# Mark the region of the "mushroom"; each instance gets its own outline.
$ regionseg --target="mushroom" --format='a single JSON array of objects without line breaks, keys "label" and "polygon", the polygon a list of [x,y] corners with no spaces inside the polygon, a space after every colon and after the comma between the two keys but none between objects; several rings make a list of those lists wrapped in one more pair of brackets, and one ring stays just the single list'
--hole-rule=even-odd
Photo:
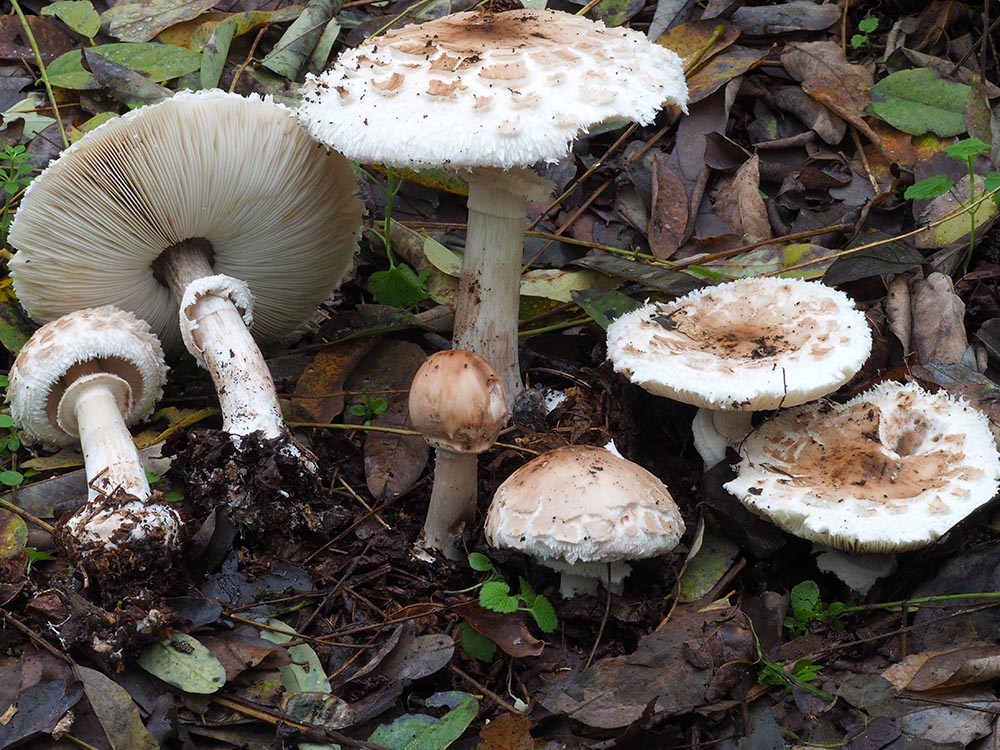
[{"label": "mushroom", "polygon": [[464,350],[446,350],[431,355],[415,373],[409,395],[409,411],[412,424],[437,451],[432,492],[424,527],[424,543],[426,547],[441,550],[448,559],[460,559],[462,551],[459,543],[463,529],[474,518],[477,492],[477,455],[491,447],[507,420],[507,406],[502,383],[492,368],[480,356]]},{"label": "mushroom", "polygon": [[130,313],[108,306],[76,311],[42,326],[25,344],[11,369],[7,396],[13,418],[29,440],[53,447],[79,444],[82,448],[89,491],[85,505],[61,522],[58,536],[73,557],[95,573],[106,595],[118,589],[127,580],[145,579],[148,584],[160,584],[181,550],[181,520],[177,511],[151,490],[128,427],[150,415],[163,390],[167,372],[161,345],[147,324]]},{"label": "mushroom", "polygon": [[468,229],[456,309],[453,345],[483,355],[502,378],[510,408],[522,389],[517,350],[519,288],[527,202],[545,200],[553,187],[528,168],[538,161],[553,162],[565,156],[578,135],[605,121],[625,119],[648,125],[665,103],[685,107],[687,92],[680,57],[630,29],[616,28],[560,11],[519,9],[500,12],[484,10],[457,13],[427,22],[398,28],[341,55],[333,67],[318,77],[307,77],[298,116],[316,138],[356,160],[417,169],[444,166],[460,172],[469,182]]},{"label": "mushroom", "polygon": [[538,456],[514,472],[497,490],[485,521],[486,540],[493,546],[518,549],[539,559],[542,564],[561,572],[560,593],[565,597],[596,591],[598,581],[610,581],[611,590],[619,593],[630,568],[624,561],[642,559],[669,552],[677,546],[685,528],[679,509],[661,481],[643,468],[602,448],[587,446],[565,446]]},{"label": "mushroom", "polygon": [[745,278],[697,290],[671,302],[647,304],[616,319],[607,329],[608,356],[617,370],[649,392],[701,407],[694,426],[695,445],[708,468],[723,459],[727,446],[736,446],[750,432],[752,411],[799,405],[829,394],[851,379],[870,355],[872,337],[864,316],[844,293],[815,282],[767,277]]},{"label": "mushroom", "polygon": [[942,392],[930,393],[916,385],[885,382],[839,406],[821,402],[783,411],[757,429],[741,443],[737,477],[724,486],[751,510],[796,536],[851,553],[885,553],[903,551],[927,545],[995,496],[1000,485],[1000,458],[985,415],[967,403]]},{"label": "mushroom", "polygon": [[214,90],[180,93],[159,104],[140,108],[100,126],[69,148],[34,181],[25,194],[10,232],[10,242],[18,251],[9,264],[17,296],[33,319],[46,322],[76,309],[112,302],[148,321],[170,351],[179,348],[181,341],[211,374],[219,396],[224,429],[238,440],[253,433],[275,442],[278,449],[299,455],[304,470],[315,472],[315,464],[292,443],[282,417],[273,381],[255,339],[272,340],[301,324],[338,283],[353,263],[362,210],[351,165],[341,156],[320,150],[285,108],[259,96],[245,97]]}]

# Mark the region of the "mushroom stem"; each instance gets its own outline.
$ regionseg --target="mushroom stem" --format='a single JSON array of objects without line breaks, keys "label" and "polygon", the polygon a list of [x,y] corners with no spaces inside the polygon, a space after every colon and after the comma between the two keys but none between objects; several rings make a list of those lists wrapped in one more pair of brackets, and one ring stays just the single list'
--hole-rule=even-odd
[{"label": "mushroom stem", "polygon": [[[72,382],[59,405],[60,419],[66,430],[78,434],[83,452],[89,490],[87,502],[93,502],[99,497],[120,489],[138,498],[150,497],[150,487],[130,433],[121,413],[122,405],[129,397],[129,387],[123,379],[113,374],[101,372],[94,363],[73,366],[67,373],[66,379]],[[66,424],[69,414],[74,424]]]},{"label": "mushroom stem", "polygon": [[503,380],[509,410],[513,408],[514,401],[523,388],[519,366],[517,340],[523,241],[528,204],[532,200],[543,200],[551,190],[551,183],[523,167],[506,170],[479,168],[466,175],[469,186],[468,207],[469,213],[465,252],[457,297],[453,339],[453,348],[470,350],[483,357]]},{"label": "mushroom stem", "polygon": [[704,468],[708,470],[723,460],[729,447],[738,448],[740,444],[752,430],[752,411],[715,410],[703,407],[698,410],[692,425],[694,445],[699,455],[703,458]]},{"label": "mushroom stem", "polygon": [[[261,352],[247,326],[244,315],[233,301],[233,295],[243,291],[249,305],[252,301],[247,286],[238,280],[216,275],[211,265],[211,247],[205,240],[195,239],[178,243],[161,254],[154,265],[158,277],[171,289],[181,307],[180,324],[188,350],[211,375],[219,398],[224,431],[242,437],[259,431],[266,438],[273,439],[287,434],[272,377]],[[197,283],[207,279],[218,279],[219,283]]]},{"label": "mushroom stem", "polygon": [[463,558],[463,551],[459,544],[464,526],[472,521],[475,515],[477,486],[477,453],[461,453],[438,447],[436,451],[436,458],[433,487],[424,527],[424,546],[429,549],[440,549],[447,559],[456,560]]}]

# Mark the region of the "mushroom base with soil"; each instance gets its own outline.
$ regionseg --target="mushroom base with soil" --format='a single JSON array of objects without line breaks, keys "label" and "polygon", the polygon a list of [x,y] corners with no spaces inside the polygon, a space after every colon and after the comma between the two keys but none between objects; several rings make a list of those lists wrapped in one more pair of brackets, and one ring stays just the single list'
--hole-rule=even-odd
[{"label": "mushroom base with soil", "polygon": [[194,430],[168,441],[163,454],[171,456],[171,475],[182,479],[194,512],[204,516],[218,509],[232,521],[245,544],[271,547],[304,534],[328,536],[353,520],[345,510],[335,503],[316,472],[305,470],[299,456],[288,454],[286,439],[267,439],[256,433],[242,437],[237,447],[230,434],[219,430]]}]

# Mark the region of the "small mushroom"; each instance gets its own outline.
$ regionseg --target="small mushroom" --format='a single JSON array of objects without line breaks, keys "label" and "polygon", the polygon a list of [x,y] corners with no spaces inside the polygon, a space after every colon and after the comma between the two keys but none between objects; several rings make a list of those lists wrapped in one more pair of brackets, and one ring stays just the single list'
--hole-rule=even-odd
[{"label": "small mushroom", "polygon": [[13,418],[30,441],[54,447],[78,444],[82,447],[89,490],[86,504],[61,522],[59,537],[71,554],[100,580],[105,595],[139,579],[154,587],[161,585],[181,550],[181,520],[177,511],[151,490],[128,427],[149,416],[164,387],[167,371],[161,346],[147,324],[130,313],[108,306],[72,312],[41,327],[25,344],[12,367],[7,395]]},{"label": "small mushroom", "polygon": [[665,104],[686,105],[687,89],[679,56],[634,31],[554,10],[517,9],[500,12],[481,10],[456,13],[434,20],[393,29],[340,56],[331,70],[306,80],[299,117],[316,139],[359,161],[419,169],[444,166],[460,173],[469,181],[469,221],[454,326],[454,348],[468,349],[484,357],[502,378],[510,408],[522,388],[517,349],[519,287],[528,201],[544,201],[552,187],[529,168],[538,161],[553,162],[567,155],[574,140],[594,126],[614,119],[649,124]]},{"label": "small mushroom", "polygon": [[495,547],[514,548],[539,559],[542,564],[561,572],[560,593],[566,598],[578,593],[594,593],[599,581],[610,581],[611,590],[619,592],[630,568],[625,561],[652,557],[674,550],[686,528],[678,508],[662,482],[645,469],[602,448],[587,446],[568,446],[542,454],[518,469],[498,488],[488,512],[485,525],[486,540]]},{"label": "small mushroom", "polygon": [[796,536],[851,553],[888,553],[907,550],[930,544],[971,513],[994,497],[1000,485],[1000,457],[984,413],[942,391],[932,394],[916,385],[885,382],[841,405],[817,403],[783,411],[759,427],[741,443],[737,477],[724,486],[748,508]]},{"label": "small mushroom", "polygon": [[24,195],[9,236],[17,251],[9,265],[17,295],[32,318],[43,322],[80,308],[111,303],[146,319],[170,352],[184,344],[213,377],[221,406],[223,427],[239,443],[252,434],[283,454],[296,456],[297,475],[315,476],[316,462],[294,444],[283,420],[272,378],[255,339],[270,341],[300,325],[340,281],[353,263],[362,210],[351,165],[343,157],[319,149],[286,108],[258,96],[244,97],[219,91],[182,92],[161,103],[141,108],[103,124],[70,147],[37,178]]},{"label": "small mushroom", "polygon": [[431,355],[418,370],[413,379],[409,395],[409,411],[412,424],[437,451],[432,492],[424,527],[424,543],[426,547],[441,550],[448,559],[460,559],[463,552],[459,543],[463,530],[474,518],[477,493],[477,456],[491,447],[507,420],[507,406],[501,381],[491,367],[479,356],[464,350],[446,350]]},{"label": "small mushroom", "polygon": [[870,355],[872,337],[864,316],[844,293],[815,282],[767,277],[741,279],[701,289],[668,303],[650,303],[618,318],[607,329],[608,356],[617,371],[651,393],[701,407],[694,426],[695,445],[708,468],[722,459],[728,446],[736,446],[750,432],[752,411],[799,405],[831,393],[853,377]]}]

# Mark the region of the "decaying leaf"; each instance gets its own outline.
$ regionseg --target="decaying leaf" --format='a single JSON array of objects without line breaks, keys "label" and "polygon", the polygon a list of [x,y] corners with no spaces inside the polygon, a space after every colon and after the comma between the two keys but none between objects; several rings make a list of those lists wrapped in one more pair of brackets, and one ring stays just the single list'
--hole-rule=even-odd
[{"label": "decaying leaf", "polygon": [[912,320],[912,340],[918,361],[923,364],[934,361],[946,364],[957,364],[961,362],[968,346],[965,325],[965,305],[955,292],[952,280],[943,274],[934,272],[925,279],[916,279],[911,283],[910,300]]},{"label": "decaying leaf", "polygon": [[192,19],[215,6],[218,0],[140,0],[136,2],[120,2],[101,14],[102,24],[108,34],[124,42],[148,42],[161,31],[174,24]]},{"label": "decaying leaf", "polygon": [[991,682],[1000,678],[1000,647],[994,644],[982,643],[971,643],[944,650],[928,651],[912,654],[883,671],[883,675],[897,691],[924,691]]},{"label": "decaying leaf", "polygon": [[160,746],[144,725],[138,709],[126,689],[96,670],[78,664],[76,671],[82,682],[87,697],[113,750],[153,750]]}]

